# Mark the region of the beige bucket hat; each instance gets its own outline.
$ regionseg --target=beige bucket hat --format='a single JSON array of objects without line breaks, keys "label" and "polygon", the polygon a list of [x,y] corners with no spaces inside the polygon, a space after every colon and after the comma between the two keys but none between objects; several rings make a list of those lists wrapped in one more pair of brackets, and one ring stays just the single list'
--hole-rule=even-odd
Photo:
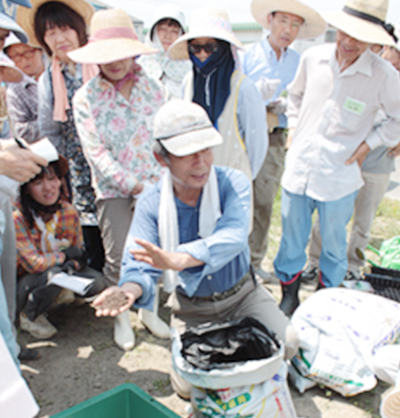
[{"label": "beige bucket hat", "polygon": [[193,154],[202,150],[222,144],[223,140],[221,135],[213,126],[205,110],[199,104],[178,99],[174,99],[169,101],[161,107],[155,115],[153,133],[154,139],[160,142],[168,152],[175,156],[181,157]]},{"label": "beige bucket hat", "polygon": [[[46,3],[53,0],[31,0],[32,8],[29,9],[25,7],[18,6],[16,14],[16,22],[24,29],[27,34],[29,38],[29,43],[36,46],[40,45],[35,35],[34,26],[34,22],[35,16],[39,7]],[[69,7],[81,16],[82,16],[88,26],[94,13],[94,8],[90,4],[83,0],[55,0],[54,1],[62,3]]]},{"label": "beige bucket hat", "polygon": [[94,14],[91,21],[89,42],[82,47],[70,52],[67,54],[71,60],[78,63],[97,64],[106,64],[140,55],[156,53],[157,50],[139,41],[135,32],[133,24],[128,14],[122,9],[101,10]]},{"label": "beige bucket hat", "polygon": [[188,45],[188,41],[194,39],[202,37],[209,37],[225,41],[238,48],[243,50],[243,46],[239,40],[234,34],[231,27],[227,13],[222,9],[216,8],[205,7],[197,9],[192,13],[188,32],[177,39],[170,47],[168,51],[169,56],[173,59],[185,60],[189,59]]},{"label": "beige bucket hat", "polygon": [[326,23],[319,13],[311,8],[296,0],[253,0],[251,6],[251,10],[254,18],[261,26],[269,30],[270,26],[268,20],[268,15],[274,12],[284,12],[296,15],[304,19],[304,23],[301,27],[297,39],[312,39],[317,37],[325,32],[327,26]]},{"label": "beige bucket hat", "polygon": [[388,0],[346,0],[345,5],[341,11],[321,13],[328,23],[351,37],[363,42],[374,44],[387,45],[395,45],[393,38],[388,33],[384,27],[386,17],[388,9]]}]

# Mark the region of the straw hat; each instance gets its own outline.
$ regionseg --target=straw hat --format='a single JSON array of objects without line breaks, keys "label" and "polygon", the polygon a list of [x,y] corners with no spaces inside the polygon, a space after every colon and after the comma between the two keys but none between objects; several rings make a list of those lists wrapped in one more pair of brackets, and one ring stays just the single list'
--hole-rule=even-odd
[{"label": "straw hat", "polygon": [[333,12],[329,12],[321,13],[328,23],[351,37],[363,42],[374,44],[387,45],[393,45],[395,44],[393,39],[384,28],[385,20],[388,8],[388,0],[346,0],[345,5],[341,11]]},{"label": "straw hat", "polygon": [[270,29],[270,25],[268,21],[268,16],[274,12],[284,12],[296,15],[304,19],[304,23],[301,27],[297,37],[297,39],[313,39],[324,33],[326,29],[326,23],[319,13],[311,8],[296,0],[253,0],[251,6],[251,10],[254,18],[261,26],[269,30]]},{"label": "straw hat", "polygon": [[396,45],[395,44],[396,49],[400,51],[400,19],[396,24],[394,32],[395,37],[396,35],[397,40]]},{"label": "straw hat", "polygon": [[206,7],[195,10],[191,16],[189,28],[188,32],[177,39],[169,48],[168,53],[172,59],[189,59],[188,44],[187,46],[188,41],[194,39],[202,37],[209,37],[225,41],[235,46],[240,49],[244,49],[242,43],[237,39],[232,30],[227,13],[223,10],[218,8],[211,8]]},{"label": "straw hat", "polygon": [[223,140],[221,135],[213,126],[205,110],[199,104],[178,99],[174,99],[169,101],[161,107],[155,116],[153,133],[155,140],[159,141],[166,149],[172,155],[180,157],[190,155],[205,149],[222,144]]},{"label": "straw hat", "polygon": [[28,35],[30,43],[34,45],[40,45],[35,35],[34,26],[34,22],[35,16],[39,7],[46,3],[50,1],[54,1],[62,3],[69,7],[77,13],[83,18],[87,25],[89,25],[91,18],[94,13],[94,8],[90,4],[83,0],[31,0],[32,8],[29,9],[25,7],[18,6],[16,14],[16,22],[25,30]]},{"label": "straw hat", "polygon": [[92,19],[90,29],[90,38],[88,43],[82,47],[70,52],[67,54],[72,61],[80,63],[105,64],[133,57],[144,54],[149,54],[157,52],[157,50],[139,41],[134,30],[134,27],[128,14],[121,9],[113,9],[111,10],[105,10],[96,12]]}]

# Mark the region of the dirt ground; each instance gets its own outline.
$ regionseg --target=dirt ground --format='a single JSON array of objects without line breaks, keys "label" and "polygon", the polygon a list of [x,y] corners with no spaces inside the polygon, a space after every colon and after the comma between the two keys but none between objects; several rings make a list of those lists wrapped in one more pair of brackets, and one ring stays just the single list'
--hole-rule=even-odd
[{"label": "dirt ground", "polygon": [[[189,404],[178,397],[173,393],[169,380],[169,368],[170,362],[169,341],[156,339],[139,323],[135,312],[131,312],[131,319],[136,335],[136,346],[131,352],[123,353],[113,342],[113,320],[109,318],[96,319],[93,309],[87,304],[79,307],[59,309],[50,313],[49,319],[59,330],[58,334],[50,341],[38,343],[25,332],[20,332],[18,341],[31,347],[38,347],[42,355],[41,359],[23,365],[23,374],[41,408],[40,418],[48,417],[124,383],[130,382],[137,385],[180,416],[187,417]],[[299,417],[318,418],[353,418],[378,417],[379,405],[382,393],[389,387],[381,382],[373,391],[351,398],[344,398],[323,387],[317,387],[300,396],[296,389],[291,388],[295,406]],[[279,299],[279,285],[269,283],[268,287]],[[168,309],[162,307],[160,315],[168,321]],[[310,292],[302,290],[304,298]]]}]

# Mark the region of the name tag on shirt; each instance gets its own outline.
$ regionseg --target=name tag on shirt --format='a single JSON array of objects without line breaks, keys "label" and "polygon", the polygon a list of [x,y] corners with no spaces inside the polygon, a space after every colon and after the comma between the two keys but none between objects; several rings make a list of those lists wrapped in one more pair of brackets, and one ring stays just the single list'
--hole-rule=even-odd
[{"label": "name tag on shirt", "polygon": [[353,98],[347,97],[342,108],[349,111],[354,114],[358,115],[362,114],[365,108],[366,104]]}]

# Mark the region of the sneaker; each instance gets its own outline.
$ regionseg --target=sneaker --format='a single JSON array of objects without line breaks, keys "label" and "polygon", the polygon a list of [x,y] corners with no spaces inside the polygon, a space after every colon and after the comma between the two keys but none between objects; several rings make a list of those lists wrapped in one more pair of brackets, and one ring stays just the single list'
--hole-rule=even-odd
[{"label": "sneaker", "polygon": [[[267,283],[271,283],[272,277],[270,273],[261,268],[254,270],[254,273],[258,282]],[[259,279],[261,280],[258,280]]]},{"label": "sneaker", "polygon": [[34,321],[30,321],[24,313],[20,313],[20,325],[21,329],[30,333],[34,337],[38,339],[46,339],[50,338],[56,334],[57,330],[46,318],[43,314],[37,317]]},{"label": "sneaker", "polygon": [[304,271],[302,272],[300,277],[301,281],[301,282],[309,284],[310,283],[317,282],[319,277],[319,269],[315,267],[308,265]]},{"label": "sneaker", "polygon": [[400,417],[400,387],[396,387],[388,393],[383,399],[380,405],[380,415],[384,418],[396,418]]}]

